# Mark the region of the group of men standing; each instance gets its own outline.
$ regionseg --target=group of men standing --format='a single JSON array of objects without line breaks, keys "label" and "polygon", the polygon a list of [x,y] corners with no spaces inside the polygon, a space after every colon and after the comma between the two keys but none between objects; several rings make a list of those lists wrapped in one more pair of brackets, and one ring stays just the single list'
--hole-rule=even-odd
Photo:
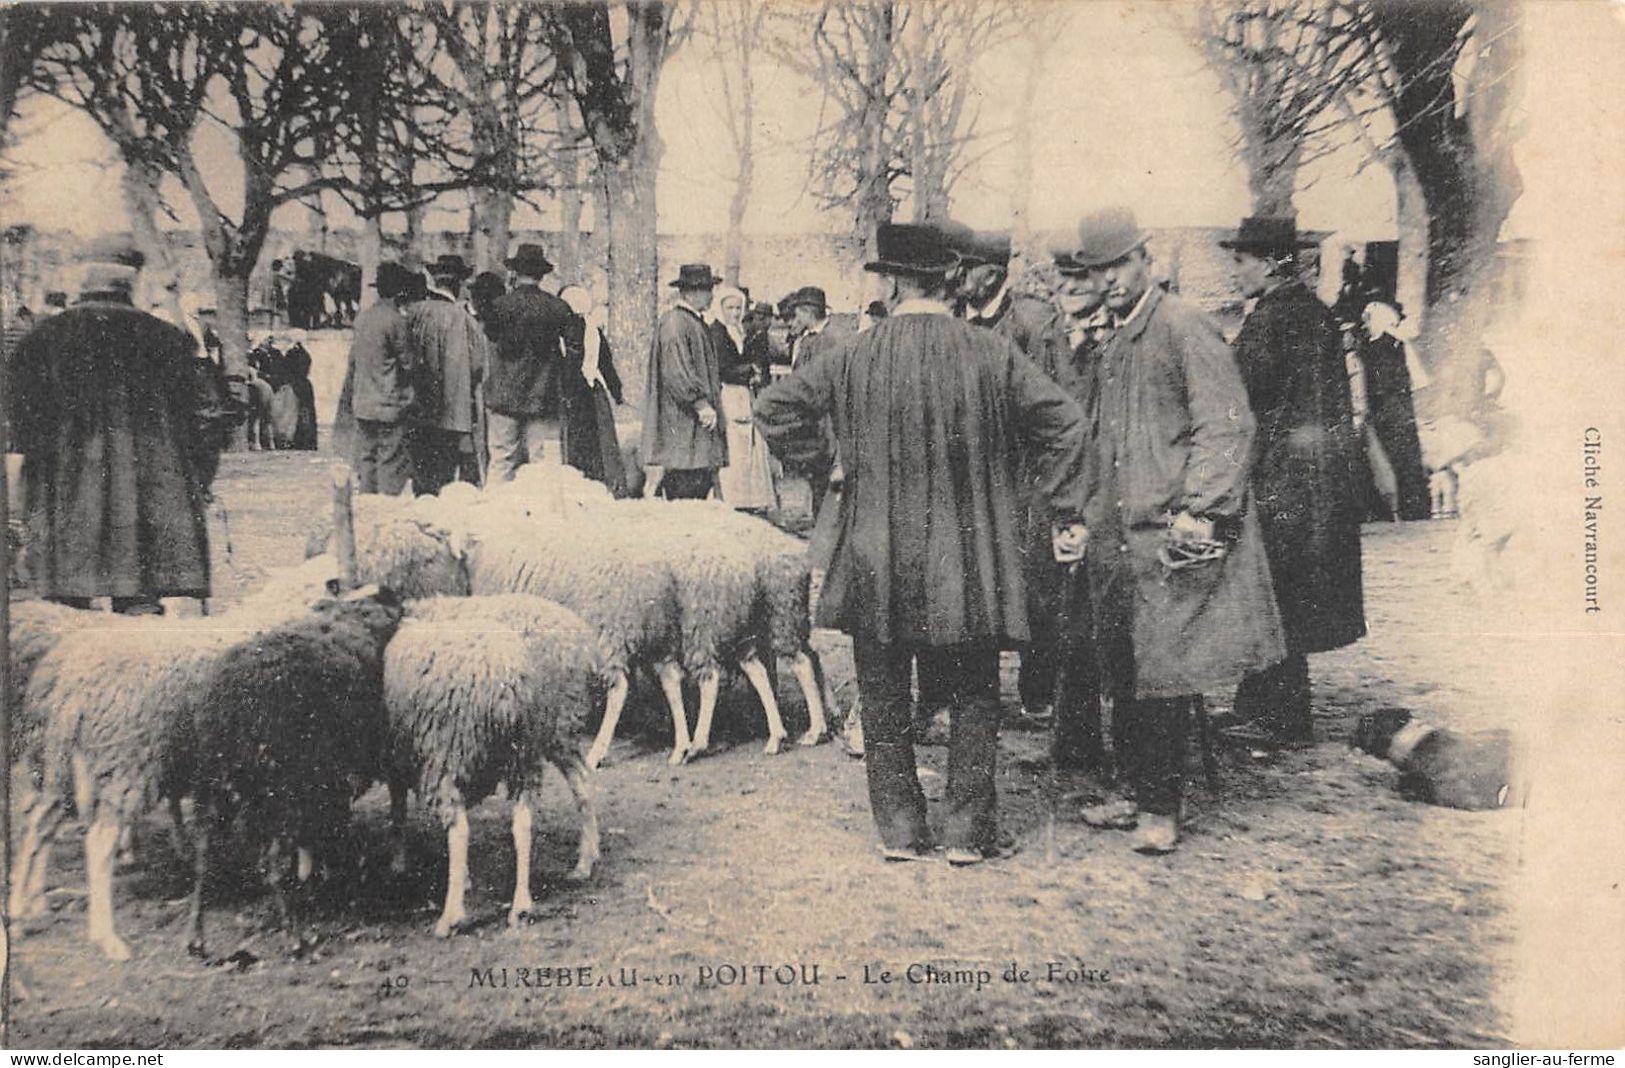
[{"label": "group of men standing", "polygon": [[1227,243],[1244,296],[1256,304],[1232,347],[1211,317],[1154,282],[1147,235],[1126,208],[1093,213],[1052,250],[1061,308],[1009,291],[1009,239],[952,226],[882,225],[868,269],[889,280],[889,316],[765,391],[755,404],[758,424],[781,459],[813,466],[837,454],[844,476],[836,541],[819,605],[820,623],[853,635],[871,806],[888,860],[930,856],[933,846],[915,766],[911,671],[917,671],[922,704],[946,703],[951,724],[943,842],[950,864],[971,864],[998,853],[994,788],[1000,649],[1025,646],[1022,698],[1031,712],[1055,702],[1053,755],[1059,770],[1086,769],[1099,761],[1099,698],[1111,700],[1113,748],[1130,796],[1104,796],[1081,813],[1093,826],[1133,830],[1136,849],[1169,853],[1179,843],[1187,721],[1204,692],[1236,686],[1236,711],[1263,743],[1291,746],[1311,738],[1307,654],[1349,643],[1364,634],[1355,471],[1359,455],[1336,323],[1296,276],[1302,241],[1290,220],[1248,219]]},{"label": "group of men standing", "polygon": [[352,415],[355,427],[354,457],[360,491],[395,495],[410,481],[416,493],[434,493],[453,479],[480,485],[487,476],[510,481],[525,462],[558,463],[565,458],[573,405],[602,385],[619,391],[606,341],[564,298],[541,288],[553,266],[539,245],[521,244],[506,262],[508,281],[488,271],[473,280],[467,302],[462,289],[473,273],[460,256],[445,254],[425,267],[428,279],[393,262],[381,263],[374,284],[380,298],[357,316],[339,416]]}]

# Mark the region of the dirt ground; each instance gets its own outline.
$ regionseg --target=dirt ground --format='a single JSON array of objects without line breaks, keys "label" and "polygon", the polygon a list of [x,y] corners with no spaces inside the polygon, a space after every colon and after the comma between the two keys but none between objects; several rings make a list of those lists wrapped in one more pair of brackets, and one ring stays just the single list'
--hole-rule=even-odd
[{"label": "dirt ground", "polygon": [[[505,923],[513,869],[506,806],[494,798],[474,813],[470,930],[444,942],[429,934],[446,878],[442,839],[421,812],[415,814],[411,871],[392,877],[384,863],[385,802],[377,790],[361,803],[354,832],[359,871],[326,887],[309,914],[316,945],[297,951],[261,893],[225,886],[211,920],[211,960],[195,961],[183,950],[186,877],[155,817],[147,822],[135,863],[118,878],[119,917],[136,959],[108,965],[83,942],[82,854],[74,831],[58,849],[48,918],[24,925],[13,948],[25,996],[14,1004],[13,1044],[30,1047],[636,1046],[1045,1047],[1479,1047],[1505,1044],[1497,995],[1512,932],[1506,900],[1511,813],[1468,813],[1413,804],[1396,795],[1394,770],[1345,743],[1360,712],[1402,705],[1449,725],[1485,727],[1499,715],[1485,669],[1495,650],[1465,640],[1472,609],[1448,577],[1449,523],[1368,528],[1365,542],[1369,639],[1313,660],[1319,746],[1267,761],[1225,753],[1221,789],[1208,791],[1193,760],[1188,840],[1171,858],[1137,856],[1120,834],[1089,830],[1067,806],[1046,839],[1038,734],[1005,732],[999,780],[1001,828],[1017,852],[976,869],[884,864],[876,853],[860,764],[833,745],[762,755],[759,718],[735,681],[719,714],[725,752],[680,769],[666,766],[657,708],[627,713],[645,727],[617,744],[601,774],[604,858],[590,882],[567,883],[578,831],[563,783],[550,778],[538,818],[537,917],[513,931]],[[326,455],[278,453],[227,456],[215,525],[216,589],[227,602],[300,555],[307,518],[327,506]],[[850,654],[841,635],[818,635],[843,704],[853,697]],[[927,796],[941,798],[944,749],[921,749]],[[784,685],[787,719],[804,714],[793,685]]]}]

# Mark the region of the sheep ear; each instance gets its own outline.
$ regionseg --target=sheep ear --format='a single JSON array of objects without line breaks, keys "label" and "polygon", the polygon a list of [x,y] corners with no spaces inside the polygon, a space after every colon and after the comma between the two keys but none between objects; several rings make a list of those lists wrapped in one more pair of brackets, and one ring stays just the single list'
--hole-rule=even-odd
[{"label": "sheep ear", "polygon": [[379,596],[379,586],[367,584],[345,592],[339,599],[344,602],[351,603]]}]

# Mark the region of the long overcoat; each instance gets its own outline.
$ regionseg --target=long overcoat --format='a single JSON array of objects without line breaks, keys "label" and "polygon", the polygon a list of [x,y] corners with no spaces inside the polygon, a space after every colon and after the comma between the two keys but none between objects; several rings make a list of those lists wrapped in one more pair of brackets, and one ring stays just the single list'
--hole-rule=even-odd
[{"label": "long overcoat", "polygon": [[755,406],[756,419],[773,450],[788,461],[815,462],[826,445],[822,423],[828,415],[846,474],[835,542],[820,601],[819,623],[880,644],[941,645],[986,641],[1007,645],[1029,639],[1021,550],[1022,516],[1021,458],[1024,450],[1039,486],[1058,514],[1079,516],[1085,487],[1082,411],[1007,340],[952,318],[941,304],[933,312],[898,312],[843,347],[827,352],[761,393]]},{"label": "long overcoat", "polygon": [[207,597],[210,585],[205,506],[219,441],[211,432],[208,411],[214,407],[194,373],[196,341],[187,333],[121,301],[98,295],[40,323],[18,343],[10,371],[12,445],[23,454],[29,530],[29,578],[38,594],[49,597]]},{"label": "long overcoat", "polygon": [[[1139,698],[1173,698],[1235,684],[1244,673],[1269,666],[1284,657],[1283,639],[1257,514],[1249,507],[1248,480],[1254,424],[1237,366],[1214,321],[1199,309],[1155,288],[1135,314],[1113,334],[1101,353],[1089,414],[1090,490],[1084,518],[1091,535],[1087,552],[1098,634],[1104,646],[1121,644],[1112,637],[1126,634],[1132,643],[1133,664],[1103,663],[1113,688]],[[1182,511],[1214,520],[1231,544],[1222,560],[1171,571],[1158,556],[1168,540],[1167,518]]]},{"label": "long overcoat", "polygon": [[1352,643],[1366,633],[1363,609],[1360,526],[1363,517],[1361,440],[1354,428],[1346,363],[1337,326],[1325,306],[1301,283],[1287,283],[1262,295],[1235,338],[1234,353],[1256,421],[1252,489],[1262,528],[1288,651],[1298,653],[1326,651]]},{"label": "long overcoat", "polygon": [[417,414],[422,425],[456,433],[472,433],[478,424],[476,414],[478,387],[487,370],[489,344],[480,323],[457,303],[443,300],[422,300],[409,306],[405,314],[416,358],[413,377]]},{"label": "long overcoat", "polygon": [[[697,313],[681,304],[661,316],[649,363],[642,438],[644,464],[675,470],[721,468],[728,463],[728,450],[721,413],[719,365],[706,324]],[[716,422],[710,430],[701,426],[697,412],[703,402],[719,414]]]}]

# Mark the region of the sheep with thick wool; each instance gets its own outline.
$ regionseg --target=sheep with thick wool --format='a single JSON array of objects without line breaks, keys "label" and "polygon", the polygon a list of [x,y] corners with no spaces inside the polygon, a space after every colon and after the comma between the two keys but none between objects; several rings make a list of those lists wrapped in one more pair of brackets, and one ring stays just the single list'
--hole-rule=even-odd
[{"label": "sheep with thick wool", "polygon": [[179,797],[190,775],[194,736],[192,704],[222,651],[244,634],[217,619],[175,619],[149,617],[114,628],[87,628],[64,634],[36,665],[23,699],[44,719],[39,793],[27,816],[13,877],[11,904],[13,916],[41,913],[50,847],[65,816],[64,802],[71,782],[80,816],[85,824],[89,938],[112,959],[129,959],[129,948],[115,933],[111,879],[114,850],[123,829],[162,796]]},{"label": "sheep with thick wool", "polygon": [[[663,502],[621,501],[595,514],[597,521],[625,525],[645,524],[675,546],[681,546],[690,573],[697,564],[700,574],[680,587],[690,590],[681,605],[705,613],[708,585],[715,596],[748,600],[750,607],[712,608],[708,614],[719,623],[737,628],[695,655],[702,656],[725,647],[735,651],[736,662],[755,688],[769,721],[770,735],[767,752],[776,752],[785,733],[768,672],[763,662],[789,656],[809,712],[809,727],[798,743],[808,747],[824,740],[828,727],[825,710],[827,685],[818,656],[811,646],[810,573],[805,544],[763,521],[714,502]],[[701,724],[696,737],[709,739],[709,718],[702,688]],[[749,567],[750,583],[745,585],[730,569],[742,560]],[[684,629],[685,642],[696,645],[692,626]]]},{"label": "sheep with thick wool", "polygon": [[267,873],[280,916],[289,919],[279,862],[287,847],[298,845],[300,881],[310,876],[311,850],[331,843],[348,822],[351,802],[382,776],[386,718],[383,701],[383,651],[402,621],[403,603],[391,590],[366,587],[320,603],[310,612],[236,642],[219,655],[191,704],[195,748],[189,778],[197,812],[196,855],[189,949],[201,956],[204,951],[204,890],[212,845],[233,813],[268,856]]},{"label": "sheep with thick wool", "polygon": [[87,919],[90,940],[112,959],[129,959],[130,949],[117,934],[113,915],[112,872],[114,850],[125,828],[163,796],[174,806],[196,786],[200,705],[220,687],[223,658],[229,651],[309,611],[309,603],[290,600],[242,607],[226,615],[200,618],[145,617],[119,620],[106,616],[107,626],[83,626],[61,635],[35,665],[22,700],[43,720],[39,792],[26,817],[13,874],[10,902],[13,916],[40,913],[50,847],[65,817],[65,799],[71,783],[80,817],[86,822]]},{"label": "sheep with thick wool", "polygon": [[384,656],[384,701],[389,721],[388,764],[393,816],[398,833],[404,822],[407,788],[415,788],[446,828],[448,865],[446,898],[433,932],[445,938],[464,920],[469,833],[467,809],[489,797],[501,781],[512,801],[512,830],[517,866],[508,923],[517,925],[532,909],[530,889],[532,818],[546,764],[559,769],[574,796],[583,823],[574,877],[588,878],[600,851],[592,776],[582,757],[582,731],[604,691],[603,653],[597,631],[571,611],[551,601],[522,593],[460,598],[432,598],[414,602]]},{"label": "sheep with thick wool", "polygon": [[654,668],[672,715],[675,740],[669,763],[685,761],[690,744],[681,688],[681,644],[676,582],[662,547],[642,534],[624,529],[531,519],[484,529],[470,535],[465,552],[470,585],[474,595],[522,592],[552,600],[575,612],[598,633],[607,688],[603,720],[586,762],[595,769],[607,750],[629,691],[630,671],[640,664]]}]

